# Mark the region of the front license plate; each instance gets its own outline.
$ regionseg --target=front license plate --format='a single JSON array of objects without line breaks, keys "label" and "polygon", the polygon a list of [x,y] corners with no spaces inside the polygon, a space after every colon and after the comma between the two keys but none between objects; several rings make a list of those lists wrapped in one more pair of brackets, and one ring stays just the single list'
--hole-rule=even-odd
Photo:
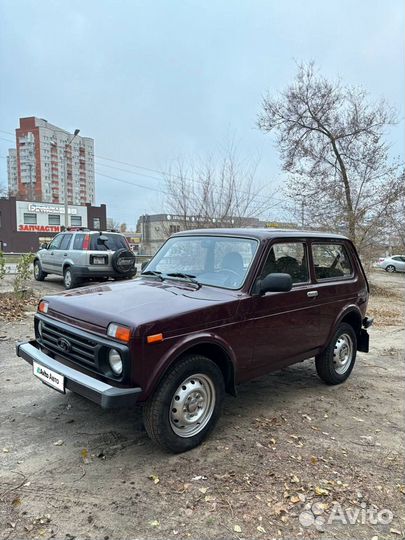
[{"label": "front license plate", "polygon": [[64,376],[39,364],[34,361],[33,364],[33,374],[45,383],[60,391],[60,392],[64,392]]}]

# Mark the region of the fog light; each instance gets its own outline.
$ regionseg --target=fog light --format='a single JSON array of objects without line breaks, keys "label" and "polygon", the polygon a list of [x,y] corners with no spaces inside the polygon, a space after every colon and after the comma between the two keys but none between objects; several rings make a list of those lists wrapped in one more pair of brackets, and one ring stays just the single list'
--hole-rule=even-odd
[{"label": "fog light", "polygon": [[116,349],[111,349],[109,352],[109,363],[113,372],[117,375],[121,375],[122,374],[123,366],[121,357],[119,353]]}]

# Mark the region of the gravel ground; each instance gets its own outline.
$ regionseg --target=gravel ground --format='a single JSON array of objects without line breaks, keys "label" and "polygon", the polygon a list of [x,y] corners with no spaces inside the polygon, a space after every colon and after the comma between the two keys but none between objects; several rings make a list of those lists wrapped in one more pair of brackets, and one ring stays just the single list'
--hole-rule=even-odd
[{"label": "gravel ground", "polygon": [[[32,337],[32,312],[16,322],[0,321],[0,391],[1,399],[0,434],[0,538],[83,538],[100,539],[159,538],[164,539],[283,538],[403,538],[405,527],[404,494],[404,308],[405,275],[380,272],[372,273],[373,293],[369,311],[377,318],[371,333],[371,353],[359,355],[353,374],[345,384],[338,387],[328,387],[318,379],[312,361],[307,361],[241,386],[237,398],[227,397],[223,416],[210,438],[198,448],[185,454],[173,456],[164,453],[150,442],[143,428],[140,408],[106,411],[71,393],[61,395],[40,384],[32,375],[30,366],[14,355],[14,341]],[[60,278],[31,286],[48,293],[63,290]]]}]

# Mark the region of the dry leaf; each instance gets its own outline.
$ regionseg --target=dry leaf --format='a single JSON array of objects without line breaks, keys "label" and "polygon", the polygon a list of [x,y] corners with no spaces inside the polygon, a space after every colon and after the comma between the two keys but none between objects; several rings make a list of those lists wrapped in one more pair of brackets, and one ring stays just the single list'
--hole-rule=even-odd
[{"label": "dry leaf", "polygon": [[315,465],[316,463],[317,465],[318,461],[317,457],[313,456],[311,456],[311,463]]},{"label": "dry leaf", "polygon": [[290,501],[294,504],[298,503],[299,501],[300,503],[300,497],[298,496],[291,496]]},{"label": "dry leaf", "polygon": [[81,456],[84,463],[89,463],[89,461],[88,454],[89,456],[88,450],[87,448],[83,448],[81,451]]},{"label": "dry leaf", "polygon": [[159,477],[156,475],[150,475],[148,478],[153,481],[154,484],[158,484],[160,481]]},{"label": "dry leaf", "polygon": [[286,513],[287,511],[287,509],[283,502],[278,502],[273,506],[273,510],[276,515],[280,515],[282,512]]},{"label": "dry leaf", "polygon": [[266,531],[261,525],[257,527],[257,530],[262,533],[266,533]]},{"label": "dry leaf", "polygon": [[153,520],[149,522],[149,525],[152,527],[158,527],[160,526],[160,522],[157,520]]},{"label": "dry leaf", "polygon": [[60,439],[61,440],[59,440],[55,442],[54,441],[54,446],[62,446],[64,443],[64,441]]},{"label": "dry leaf", "polygon": [[235,525],[233,529],[235,531],[233,532],[239,533],[243,532],[242,531],[241,527],[239,525]]},{"label": "dry leaf", "polygon": [[323,496],[325,496],[329,494],[329,491],[326,489],[322,488],[316,485],[315,490],[316,495]]},{"label": "dry leaf", "polygon": [[390,533],[398,535],[401,535],[401,531],[397,530],[398,529],[391,528],[390,531]]},{"label": "dry leaf", "polygon": [[290,482],[293,483],[298,483],[300,482],[299,478],[295,475],[291,475],[291,477]]},{"label": "dry leaf", "polygon": [[204,494],[207,493],[207,492],[209,488],[207,487],[201,487],[203,488],[199,488],[199,491]]}]

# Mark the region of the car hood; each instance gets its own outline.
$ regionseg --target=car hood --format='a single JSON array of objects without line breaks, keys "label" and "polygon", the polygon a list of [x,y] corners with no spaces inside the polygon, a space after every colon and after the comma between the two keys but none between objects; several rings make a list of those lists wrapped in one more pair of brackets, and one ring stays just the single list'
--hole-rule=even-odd
[{"label": "car hood", "polygon": [[82,321],[97,327],[106,328],[110,322],[116,322],[135,328],[147,323],[168,321],[172,324],[162,324],[168,328],[173,328],[173,322],[177,319],[182,322],[180,326],[192,325],[187,315],[197,310],[206,311],[205,315],[197,322],[211,324],[219,320],[224,321],[235,314],[235,309],[229,306],[240,299],[237,292],[206,286],[197,287],[182,281],[169,280],[162,282],[153,278],[143,278],[119,283],[103,284],[80,288],[44,298],[49,304],[48,315],[72,322]]}]

